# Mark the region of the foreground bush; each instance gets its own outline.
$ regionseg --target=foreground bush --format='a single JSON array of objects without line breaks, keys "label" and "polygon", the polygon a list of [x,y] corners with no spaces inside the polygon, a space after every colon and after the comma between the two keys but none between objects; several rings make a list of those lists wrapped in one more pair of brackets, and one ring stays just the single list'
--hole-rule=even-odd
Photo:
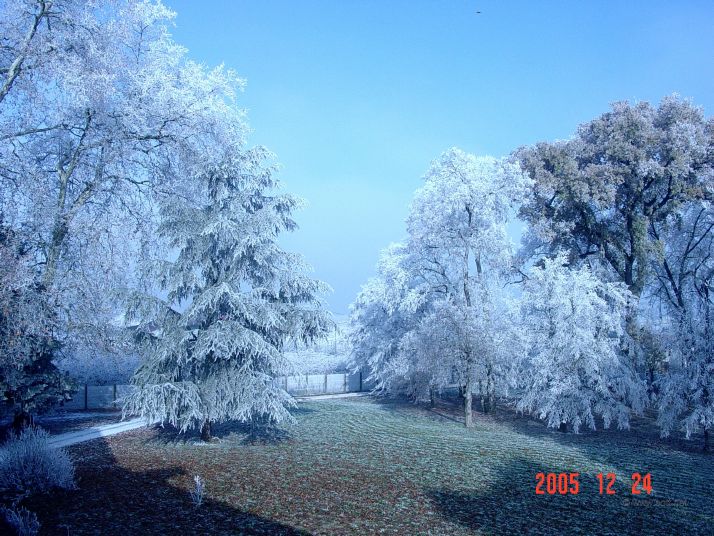
[{"label": "foreground bush", "polygon": [[49,434],[44,430],[33,427],[27,427],[19,435],[11,434],[6,443],[0,449],[0,491],[5,495],[13,496],[15,501],[32,494],[45,492],[55,488],[74,489],[74,468],[66,451],[62,449],[54,449],[49,446]]},{"label": "foreground bush", "polygon": [[4,509],[3,511],[7,523],[17,532],[18,536],[36,536],[38,533],[41,526],[36,514],[35,514],[22,507],[18,509]]}]

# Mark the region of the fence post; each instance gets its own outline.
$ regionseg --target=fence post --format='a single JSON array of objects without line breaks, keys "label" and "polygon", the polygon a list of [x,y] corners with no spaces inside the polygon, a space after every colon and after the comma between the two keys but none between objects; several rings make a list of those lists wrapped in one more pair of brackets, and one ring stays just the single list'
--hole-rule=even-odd
[{"label": "fence post", "polygon": [[327,373],[325,373],[324,376],[324,383],[323,394],[327,394]]},{"label": "fence post", "polygon": [[347,373],[343,374],[343,392],[345,393],[347,392],[348,380],[347,381],[348,375],[346,374]]},{"label": "fence post", "polygon": [[117,385],[115,384],[113,384],[113,402],[112,404],[114,409],[116,409],[117,405]]},{"label": "fence post", "polygon": [[362,371],[360,368],[359,375],[359,392],[362,392],[363,387],[362,384]]},{"label": "fence post", "polygon": [[84,410],[88,410],[88,386],[85,382],[84,387]]}]

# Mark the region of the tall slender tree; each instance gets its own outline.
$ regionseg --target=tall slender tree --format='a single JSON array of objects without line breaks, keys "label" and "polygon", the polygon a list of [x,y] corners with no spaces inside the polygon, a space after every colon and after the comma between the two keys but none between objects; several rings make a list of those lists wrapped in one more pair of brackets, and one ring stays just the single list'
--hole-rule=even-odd
[{"label": "tall slender tree", "polygon": [[523,198],[530,181],[517,164],[489,157],[476,157],[453,147],[433,163],[425,178],[425,183],[416,193],[407,222],[410,248],[425,291],[450,303],[443,311],[453,311],[452,325],[462,325],[459,348],[460,364],[457,368],[465,397],[465,424],[471,426],[472,396],[478,383],[486,390],[484,401],[493,399],[498,371],[495,346],[491,343],[499,339],[489,330],[499,323],[494,320],[500,315],[500,292],[495,292],[512,268],[513,247],[506,228],[515,211],[515,207]]},{"label": "tall slender tree", "polygon": [[661,237],[663,262],[656,269],[658,280],[653,289],[653,305],[663,310],[665,327],[660,333],[665,351],[667,371],[654,383],[657,388],[656,399],[662,436],[668,436],[673,430],[682,430],[688,439],[694,433],[703,432],[705,452],[710,449],[710,436],[714,427],[714,293],[714,212],[709,202],[690,204],[672,218]]},{"label": "tall slender tree", "polygon": [[[499,289],[511,267],[512,246],[505,227],[515,211],[514,205],[524,196],[529,181],[517,164],[488,157],[476,157],[454,147],[435,160],[426,175],[424,184],[415,194],[407,222],[408,240],[403,244],[390,248],[380,263],[378,277],[368,284],[358,298],[354,311],[356,352],[370,367],[380,386],[409,394],[418,399],[456,380],[464,393],[465,425],[472,425],[472,400],[477,384],[481,386],[485,410],[493,398],[503,362],[506,318],[505,296]],[[436,346],[434,337],[438,338],[441,347]]]}]

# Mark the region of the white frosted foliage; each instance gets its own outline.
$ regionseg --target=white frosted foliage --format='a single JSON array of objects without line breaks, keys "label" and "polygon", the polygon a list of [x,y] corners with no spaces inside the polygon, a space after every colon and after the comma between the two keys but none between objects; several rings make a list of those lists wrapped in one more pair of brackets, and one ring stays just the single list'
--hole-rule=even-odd
[{"label": "white frosted foliage", "polygon": [[560,254],[556,258],[543,260],[543,266],[534,268],[525,288],[522,300],[530,350],[523,378],[524,393],[518,404],[519,409],[529,411],[546,420],[549,426],[557,427],[564,423],[571,425],[577,434],[581,426],[596,429],[596,417],[602,418],[605,428],[614,423],[621,429],[629,427],[629,418],[632,411],[641,412],[646,399],[643,385],[623,351],[624,326],[629,294],[624,284],[602,282],[587,267],[575,268],[565,266],[566,258]]},{"label": "white frosted foliage", "polygon": [[231,149],[217,165],[208,168],[195,178],[203,185],[205,197],[194,202],[178,204],[175,200],[163,207],[160,233],[178,253],[175,261],[158,263],[157,277],[167,295],[166,303],[157,305],[156,299],[138,297],[130,313],[140,318],[147,331],[153,330],[157,338],[150,346],[148,357],[136,373],[134,382],[140,388],[127,403],[125,410],[143,415],[153,421],[169,422],[183,430],[226,420],[258,420],[277,423],[291,419],[288,409],[293,403],[292,399],[273,379],[289,371],[289,363],[283,353],[285,342],[307,343],[324,336],[331,322],[319,299],[326,285],[305,275],[307,268],[299,256],[285,252],[276,244],[280,232],[296,228],[290,213],[299,201],[290,196],[270,193],[279,185],[273,176],[274,168],[263,164],[270,155],[262,148],[246,150]]}]

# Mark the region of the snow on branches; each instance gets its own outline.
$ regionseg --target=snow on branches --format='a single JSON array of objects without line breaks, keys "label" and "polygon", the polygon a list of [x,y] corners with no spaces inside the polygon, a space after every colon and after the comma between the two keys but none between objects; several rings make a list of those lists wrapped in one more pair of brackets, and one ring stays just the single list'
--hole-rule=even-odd
[{"label": "snow on branches", "polygon": [[614,422],[620,429],[629,427],[629,417],[632,411],[641,412],[646,401],[646,394],[640,379],[623,351],[624,326],[629,293],[624,284],[602,282],[586,267],[575,268],[567,266],[566,255],[560,254],[553,259],[544,259],[542,267],[534,267],[522,295],[523,312],[529,341],[526,371],[521,380],[524,391],[518,403],[519,409],[535,413],[552,427],[569,424],[577,434],[582,425],[596,429],[596,417],[601,417],[606,429]]},{"label": "snow on branches", "polygon": [[326,285],[305,275],[307,268],[299,256],[283,251],[276,241],[280,233],[296,228],[290,213],[299,201],[288,195],[270,193],[279,186],[274,176],[274,168],[264,163],[271,155],[261,148],[249,149],[230,148],[220,161],[197,176],[205,194],[197,202],[178,203],[174,200],[163,207],[160,233],[178,253],[174,261],[160,263],[157,274],[167,298],[166,303],[158,307],[155,298],[138,298],[130,312],[141,319],[144,326],[157,332],[147,359],[137,371],[133,382],[140,388],[127,403],[124,411],[139,413],[153,421],[165,421],[184,430],[201,426],[205,435],[210,436],[210,424],[227,420],[247,421],[254,419],[277,423],[292,420],[288,410],[293,401],[273,380],[277,376],[288,372],[289,364],[282,351],[287,340],[310,343],[328,332],[331,321],[318,298],[327,289]]},{"label": "snow on branches", "polygon": [[510,271],[513,248],[505,228],[518,202],[525,194],[529,181],[517,164],[488,157],[476,157],[453,147],[432,163],[422,187],[416,192],[407,221],[408,239],[404,244],[393,246],[383,254],[377,276],[364,287],[353,307],[355,361],[368,366],[378,388],[393,392],[404,392],[419,400],[456,380],[466,393],[466,424],[470,425],[471,395],[477,382],[488,400],[494,396],[496,380],[504,376],[504,349],[500,342],[512,325],[506,321],[509,300],[502,288]]}]

